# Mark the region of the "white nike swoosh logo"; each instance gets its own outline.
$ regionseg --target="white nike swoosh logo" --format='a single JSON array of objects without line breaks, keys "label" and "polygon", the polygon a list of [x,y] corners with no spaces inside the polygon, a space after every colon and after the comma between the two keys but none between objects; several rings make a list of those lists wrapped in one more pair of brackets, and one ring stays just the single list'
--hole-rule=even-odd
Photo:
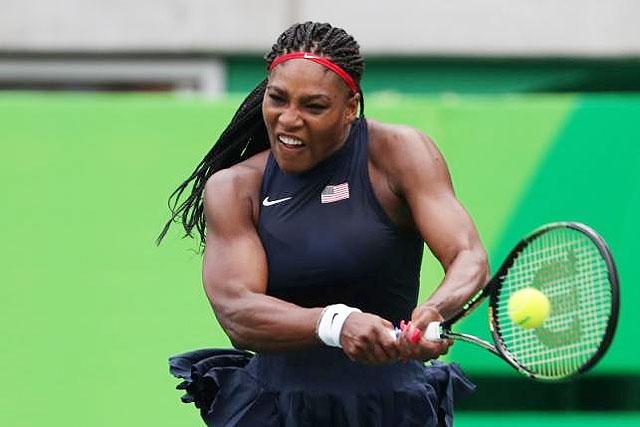
[{"label": "white nike swoosh logo", "polygon": [[270,201],[268,195],[263,201],[263,206],[269,206],[277,204],[291,199],[293,197],[289,197],[275,200]]}]

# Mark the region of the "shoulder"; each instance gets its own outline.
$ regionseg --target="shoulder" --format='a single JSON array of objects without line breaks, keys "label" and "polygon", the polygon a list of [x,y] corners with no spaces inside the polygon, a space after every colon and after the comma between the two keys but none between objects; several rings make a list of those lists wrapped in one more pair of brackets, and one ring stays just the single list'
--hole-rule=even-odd
[{"label": "shoulder", "polygon": [[380,170],[387,178],[394,188],[403,187],[413,181],[418,181],[422,178],[434,182],[442,180],[448,182],[450,178],[446,163],[441,153],[433,140],[421,131],[409,126],[383,123],[376,121],[368,120],[369,136],[369,152],[371,165]]},{"label": "shoulder", "polygon": [[232,191],[237,194],[248,192],[255,188],[259,188],[268,156],[269,149],[257,154],[246,160],[225,169],[220,170],[210,176],[205,185],[205,197],[211,193],[228,193]]},{"label": "shoulder", "polygon": [[204,198],[205,216],[208,222],[216,221],[223,217],[236,215],[249,216],[253,219],[257,219],[257,202],[265,166],[268,158],[269,150],[265,150],[244,161],[230,167],[216,172],[206,182],[203,196]]}]

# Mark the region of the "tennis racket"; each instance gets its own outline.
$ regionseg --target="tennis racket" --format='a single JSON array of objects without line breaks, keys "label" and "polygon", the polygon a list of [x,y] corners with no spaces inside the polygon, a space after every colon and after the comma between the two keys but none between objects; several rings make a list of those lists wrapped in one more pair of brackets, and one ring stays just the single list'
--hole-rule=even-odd
[{"label": "tennis racket", "polygon": [[[613,259],[604,240],[591,227],[575,222],[557,222],[540,227],[518,243],[508,256],[497,273],[482,290],[469,300],[457,314],[441,323],[433,322],[426,327],[425,338],[432,340],[449,339],[466,341],[482,347],[501,358],[524,375],[536,379],[554,381],[566,379],[586,372],[602,358],[611,342],[616,328],[619,306],[619,283]],[[550,301],[550,313],[541,326],[534,329],[524,329],[512,322],[507,313],[507,302],[513,293],[526,287],[532,287],[544,293]],[[494,345],[469,334],[452,332],[451,327],[480,304],[485,298],[489,298],[489,325]]]}]

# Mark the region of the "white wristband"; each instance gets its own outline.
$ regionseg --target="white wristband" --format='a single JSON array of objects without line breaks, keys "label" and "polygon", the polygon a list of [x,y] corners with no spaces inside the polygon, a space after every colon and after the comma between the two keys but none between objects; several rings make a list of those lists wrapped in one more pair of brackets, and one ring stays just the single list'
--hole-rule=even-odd
[{"label": "white wristband", "polygon": [[322,313],[318,323],[317,334],[320,340],[326,345],[341,348],[340,338],[343,325],[349,315],[354,312],[358,312],[361,313],[361,310],[342,304],[334,304],[326,307]]}]

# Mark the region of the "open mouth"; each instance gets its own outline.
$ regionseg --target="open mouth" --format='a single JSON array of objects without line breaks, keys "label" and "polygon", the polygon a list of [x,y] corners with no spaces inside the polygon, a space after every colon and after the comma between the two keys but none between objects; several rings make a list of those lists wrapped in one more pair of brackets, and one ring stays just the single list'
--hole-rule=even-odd
[{"label": "open mouth", "polygon": [[291,137],[282,135],[278,137],[278,142],[287,148],[292,149],[299,149],[304,147],[306,145],[301,140]]}]

